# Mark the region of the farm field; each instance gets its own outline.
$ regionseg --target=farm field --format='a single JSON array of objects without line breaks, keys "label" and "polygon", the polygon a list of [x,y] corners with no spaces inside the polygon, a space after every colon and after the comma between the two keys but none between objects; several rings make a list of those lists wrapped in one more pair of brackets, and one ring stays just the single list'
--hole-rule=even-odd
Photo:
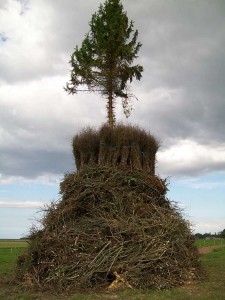
[{"label": "farm field", "polygon": [[198,248],[205,247],[215,246],[220,245],[224,245],[225,247],[225,239],[208,239],[210,240],[204,239],[199,239],[195,241],[195,243]]},{"label": "farm field", "polygon": [[13,272],[15,266],[15,262],[18,256],[28,245],[27,241],[15,240],[0,240],[0,276],[7,276]]},{"label": "farm field", "polygon": [[[56,295],[45,292],[41,293],[37,291],[29,291],[25,288],[20,288],[15,284],[10,281],[13,277],[16,260],[19,254],[23,252],[27,245],[27,241],[0,241],[0,300],[27,300],[36,299],[43,300],[41,299],[51,300],[56,299],[60,300],[64,299],[77,300],[108,300],[112,299],[137,300],[145,300],[149,299],[154,300],[166,300],[170,299],[189,300],[225,300],[225,243],[224,248],[213,251],[207,254],[201,255],[201,260],[207,274],[206,279],[203,281],[187,285],[184,287],[174,289],[167,291],[154,291],[148,290],[146,291],[126,290],[118,292],[86,293],[77,293],[70,295]],[[214,246],[214,244],[206,244],[206,246]]]}]

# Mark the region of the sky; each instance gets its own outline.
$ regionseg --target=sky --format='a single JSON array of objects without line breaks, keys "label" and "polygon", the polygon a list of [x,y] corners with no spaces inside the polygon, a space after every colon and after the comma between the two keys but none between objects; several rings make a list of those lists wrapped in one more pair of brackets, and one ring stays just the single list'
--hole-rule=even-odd
[{"label": "sky", "polygon": [[[139,56],[135,62],[144,66],[142,81],[133,81],[131,87],[132,92],[139,100],[133,100],[133,111],[128,121],[123,114],[121,103],[118,99],[116,106],[116,117],[118,122],[137,124],[157,137],[161,145],[157,155],[156,174],[169,181],[168,199],[177,202],[185,218],[190,221],[194,232],[219,232],[225,228],[225,58],[225,0],[140,0],[123,0],[122,2],[129,19],[134,21],[134,28],[139,30],[138,40],[143,44],[139,52]],[[83,93],[68,95],[63,88],[70,79],[70,57],[76,45],[80,46],[85,35],[89,30],[89,24],[92,14],[98,10],[101,0],[83,0],[0,0],[0,238],[20,238],[28,234],[30,229],[41,217],[41,209],[44,205],[60,198],[59,185],[65,173],[75,171],[75,165],[72,153],[71,142],[74,135],[87,125],[97,128],[106,121],[106,100],[97,94]]]}]

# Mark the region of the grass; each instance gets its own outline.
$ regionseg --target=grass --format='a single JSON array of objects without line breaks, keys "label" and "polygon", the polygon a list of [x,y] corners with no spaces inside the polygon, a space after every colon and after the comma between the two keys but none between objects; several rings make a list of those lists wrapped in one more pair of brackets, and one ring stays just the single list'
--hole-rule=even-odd
[{"label": "grass", "polygon": [[19,255],[25,250],[28,245],[29,244],[25,241],[0,241],[0,276],[9,276],[13,273],[15,266],[15,262],[18,256]]},{"label": "grass", "polygon": [[[225,274],[225,249],[214,250],[213,252],[201,256],[202,263],[207,273],[207,278],[203,281],[191,284],[184,287],[173,289],[166,291],[156,291],[148,290],[144,291],[136,290],[125,290],[116,292],[90,293],[75,293],[72,295],[56,295],[48,293],[33,292],[24,290],[4,280],[6,278],[8,278],[13,275],[16,260],[18,255],[24,250],[27,245],[22,242],[14,242],[14,244],[7,242],[0,242],[0,300],[12,300],[49,299],[54,300],[52,299],[89,300],[108,300],[112,299],[123,300],[145,300],[149,299],[154,300],[165,300],[169,299],[176,300],[225,300],[225,286],[224,282]],[[208,243],[207,246],[211,246]]]},{"label": "grass", "polygon": [[14,248],[12,249],[19,248],[26,248],[28,246],[28,242],[27,241],[13,240],[8,240],[10,241],[5,240],[1,240],[0,243],[0,249],[7,248]]},{"label": "grass", "polygon": [[198,248],[211,246],[220,245],[224,245],[225,247],[225,239],[218,240],[216,239],[209,240],[203,239],[199,239],[195,241],[195,243]]}]

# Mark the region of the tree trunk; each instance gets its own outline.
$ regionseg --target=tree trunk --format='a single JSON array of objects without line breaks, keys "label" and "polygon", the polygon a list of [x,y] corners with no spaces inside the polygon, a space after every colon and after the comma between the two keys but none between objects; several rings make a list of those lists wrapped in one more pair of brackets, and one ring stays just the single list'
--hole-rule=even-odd
[{"label": "tree trunk", "polygon": [[108,98],[107,108],[108,110],[108,125],[112,128],[113,128],[115,119],[114,114],[113,108],[114,110],[113,104],[113,100],[112,91],[109,91]]}]

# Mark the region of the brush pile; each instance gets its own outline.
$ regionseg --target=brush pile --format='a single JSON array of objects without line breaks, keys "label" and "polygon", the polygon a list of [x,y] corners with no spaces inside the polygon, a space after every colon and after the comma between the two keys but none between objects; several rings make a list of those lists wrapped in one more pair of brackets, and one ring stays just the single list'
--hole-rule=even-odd
[{"label": "brush pile", "polygon": [[148,288],[165,289],[181,285],[198,277],[199,271],[198,252],[194,245],[194,239],[188,222],[183,219],[178,208],[166,198],[167,182],[140,170],[124,169],[106,166],[97,165],[94,167],[88,166],[81,168],[78,173],[71,173],[66,175],[60,186],[62,196],[61,200],[49,206],[42,221],[42,230],[33,230],[30,237],[30,245],[26,254],[22,255],[18,261],[17,275],[19,279],[35,286],[52,288],[89,290],[90,289],[115,288],[126,286],[132,288]]},{"label": "brush pile", "polygon": [[155,156],[159,146],[159,142],[150,134],[136,126],[125,126],[121,124],[117,124],[114,128],[104,125],[99,130],[95,130],[92,128],[86,128],[74,137],[73,142],[73,152],[77,169],[78,171],[85,166],[93,166],[97,165],[142,170],[152,175],[155,173]]}]

